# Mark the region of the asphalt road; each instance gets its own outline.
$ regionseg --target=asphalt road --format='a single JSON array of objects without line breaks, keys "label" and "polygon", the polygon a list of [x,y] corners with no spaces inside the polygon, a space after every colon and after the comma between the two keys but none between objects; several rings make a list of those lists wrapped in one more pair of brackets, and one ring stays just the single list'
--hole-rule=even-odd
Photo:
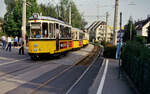
[{"label": "asphalt road", "polygon": [[[71,66],[80,59],[87,55],[87,54],[91,52],[93,46],[89,46],[91,47],[83,48],[79,51],[74,51],[69,53],[65,56],[61,56],[60,58],[51,59],[49,60],[33,61],[29,58],[28,54],[24,55],[18,55],[18,49],[13,49],[13,51],[11,52],[7,52],[3,50],[0,49],[0,94],[65,94],[77,81],[77,80],[81,81],[75,85],[68,94],[87,94],[88,90],[91,86],[99,70],[101,65],[102,59],[99,58],[97,62],[96,62],[90,67],[86,65],[82,66],[80,65],[72,67]],[[83,74],[88,67],[89,69],[83,76],[83,75]],[[81,77],[82,79],[78,79]]]}]

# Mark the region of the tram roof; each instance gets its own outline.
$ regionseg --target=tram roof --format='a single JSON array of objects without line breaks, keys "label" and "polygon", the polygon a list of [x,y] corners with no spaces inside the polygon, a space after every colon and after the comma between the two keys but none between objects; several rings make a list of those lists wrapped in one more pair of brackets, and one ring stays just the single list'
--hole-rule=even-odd
[{"label": "tram roof", "polygon": [[[67,23],[58,19],[51,17],[42,16],[38,16],[38,19],[36,20],[46,20],[53,21],[63,24],[67,24],[65,25],[72,26]],[[34,20],[34,17],[32,16],[28,19],[30,20]]]}]

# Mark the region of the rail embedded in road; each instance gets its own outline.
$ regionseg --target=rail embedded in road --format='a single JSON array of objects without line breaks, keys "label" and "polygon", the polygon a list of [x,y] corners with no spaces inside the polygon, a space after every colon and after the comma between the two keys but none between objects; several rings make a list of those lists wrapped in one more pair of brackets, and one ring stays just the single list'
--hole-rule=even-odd
[{"label": "rail embedded in road", "polygon": [[101,51],[99,46],[95,46],[91,53],[90,53],[85,57],[78,61],[73,65],[72,65],[69,67],[68,67],[61,72],[55,75],[45,82],[39,85],[39,87],[38,87],[33,90],[32,90],[30,94],[35,94],[39,91],[38,90],[44,87],[49,83],[50,83],[54,80],[58,78],[70,70],[74,67],[77,66],[79,66],[84,65],[82,66],[86,65],[84,66],[90,66],[93,62],[94,61],[97,59],[100,54]]}]

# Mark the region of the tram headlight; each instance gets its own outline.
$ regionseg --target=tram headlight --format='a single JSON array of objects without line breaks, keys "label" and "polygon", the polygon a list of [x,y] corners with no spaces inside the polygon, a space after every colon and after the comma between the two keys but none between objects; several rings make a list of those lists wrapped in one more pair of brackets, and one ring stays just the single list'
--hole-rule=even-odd
[{"label": "tram headlight", "polygon": [[34,48],[34,51],[37,51],[37,48]]}]

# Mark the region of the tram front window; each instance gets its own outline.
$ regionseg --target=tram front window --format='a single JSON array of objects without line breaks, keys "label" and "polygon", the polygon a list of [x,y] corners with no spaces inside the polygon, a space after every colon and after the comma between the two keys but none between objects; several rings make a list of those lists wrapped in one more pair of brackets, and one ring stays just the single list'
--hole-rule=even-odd
[{"label": "tram front window", "polygon": [[31,28],[30,37],[33,38],[41,38],[42,37],[41,32],[41,23],[31,23]]},{"label": "tram front window", "polygon": [[35,30],[31,30],[31,38],[41,38],[41,30],[37,30],[33,29]]}]

